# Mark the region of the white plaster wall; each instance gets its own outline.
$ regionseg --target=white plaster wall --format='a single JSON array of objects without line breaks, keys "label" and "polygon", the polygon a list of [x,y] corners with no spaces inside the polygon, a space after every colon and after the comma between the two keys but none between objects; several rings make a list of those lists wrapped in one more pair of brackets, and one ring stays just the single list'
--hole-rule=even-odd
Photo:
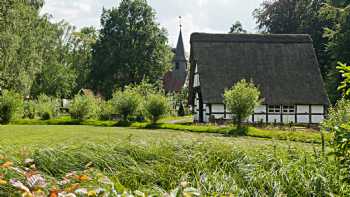
[{"label": "white plaster wall", "polygon": [[297,123],[309,123],[309,115],[298,115],[297,118]]},{"label": "white plaster wall", "polygon": [[307,105],[297,105],[297,113],[309,113],[309,106]]},{"label": "white plaster wall", "polygon": [[212,107],[212,111],[213,113],[218,112],[223,113],[225,108],[223,104],[213,104]]},{"label": "white plaster wall", "polygon": [[[266,113],[266,105],[262,105],[260,106],[255,109],[255,113]],[[266,119],[265,117],[264,119]]]},{"label": "white plaster wall", "polygon": [[312,115],[312,123],[320,123],[324,120],[324,116],[322,115]]},{"label": "white plaster wall", "polygon": [[295,115],[283,115],[283,122],[284,124],[288,124],[292,122],[293,124],[295,121]]},{"label": "white plaster wall", "polygon": [[193,87],[199,87],[200,86],[199,75],[200,74],[195,74],[194,79],[194,83]]},{"label": "white plaster wall", "polygon": [[251,116],[245,120],[245,122],[250,123],[252,123],[252,116]]},{"label": "white plaster wall", "polygon": [[206,104],[204,104],[204,107],[205,111],[203,113],[203,121],[205,122],[209,122],[209,116],[207,114],[209,111],[209,106]]},{"label": "white plaster wall", "polygon": [[261,119],[264,124],[266,121],[266,115],[255,115],[255,117],[254,118],[256,123],[262,122],[261,121]]},{"label": "white plaster wall", "polygon": [[274,122],[279,123],[280,123],[281,117],[280,119],[280,115],[268,115],[268,122],[271,123],[276,123]]},{"label": "white plaster wall", "polygon": [[311,109],[312,113],[324,113],[324,106],[320,105],[312,105]]},{"label": "white plaster wall", "polygon": [[196,92],[195,101],[195,112],[194,119],[195,121],[199,121],[199,110],[198,112],[199,106],[199,102],[198,97],[199,97],[197,93]]}]

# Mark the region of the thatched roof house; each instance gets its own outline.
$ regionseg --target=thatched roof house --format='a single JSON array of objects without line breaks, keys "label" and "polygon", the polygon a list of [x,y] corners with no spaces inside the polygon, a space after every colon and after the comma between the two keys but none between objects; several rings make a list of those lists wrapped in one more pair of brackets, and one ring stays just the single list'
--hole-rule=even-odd
[{"label": "thatched roof house", "polygon": [[197,111],[196,121],[208,121],[210,115],[219,118],[229,118],[230,114],[223,105],[223,96],[224,90],[231,87],[237,82],[242,79],[252,80],[259,88],[264,99],[264,103],[248,121],[278,122],[319,123],[324,118],[325,110],[329,103],[328,97],[325,90],[311,38],[307,35],[268,35],[246,34],[216,34],[194,33],[191,37],[191,55],[190,60],[191,64],[190,83],[190,103],[194,106]]}]

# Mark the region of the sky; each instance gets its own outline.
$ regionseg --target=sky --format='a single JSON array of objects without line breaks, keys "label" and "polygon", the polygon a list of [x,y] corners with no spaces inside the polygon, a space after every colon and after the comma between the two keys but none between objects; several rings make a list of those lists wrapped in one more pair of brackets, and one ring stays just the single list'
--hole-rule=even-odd
[{"label": "sky", "polygon": [[[149,4],[153,7],[157,14],[156,19],[160,26],[166,28],[168,32],[169,44],[174,47],[176,44],[179,32],[179,16],[182,16],[182,29],[184,42],[187,53],[190,46],[189,42],[191,33],[195,32],[218,33],[227,33],[232,25],[235,21],[240,21],[248,32],[256,32],[256,24],[252,14],[253,10],[259,7],[263,0],[148,0]],[[100,29],[100,18],[103,7],[107,9],[118,6],[120,0],[47,0],[42,12],[52,14],[52,20],[57,21],[64,20],[79,28],[87,26],[93,26]]]}]

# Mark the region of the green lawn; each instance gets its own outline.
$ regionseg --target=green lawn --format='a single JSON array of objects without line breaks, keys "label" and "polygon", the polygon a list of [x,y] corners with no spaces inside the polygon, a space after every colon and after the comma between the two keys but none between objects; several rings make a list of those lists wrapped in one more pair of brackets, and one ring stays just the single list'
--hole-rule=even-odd
[{"label": "green lawn", "polygon": [[[21,177],[1,168],[1,157],[14,162],[14,165],[21,167],[25,166],[24,159],[33,158],[38,171],[49,180],[56,179],[60,180],[67,173],[74,171],[84,173],[92,173],[91,177],[99,177],[95,174],[103,174],[109,178],[118,192],[137,190],[159,196],[176,188],[185,181],[189,186],[196,188],[201,194],[230,193],[241,196],[249,196],[253,194],[259,196],[275,195],[280,196],[320,196],[328,194],[342,195],[350,191],[349,186],[340,181],[336,172],[336,166],[333,159],[323,157],[320,146],[316,144],[274,140],[262,138],[246,137],[228,137],[224,134],[212,133],[199,133],[160,129],[155,130],[126,128],[86,126],[10,125],[0,127],[0,177],[7,181],[14,177],[21,181]],[[0,196],[7,196],[15,191],[11,185],[0,185]],[[78,185],[92,189],[101,183],[89,182]],[[69,186],[58,186],[64,189]]]},{"label": "green lawn", "polygon": [[249,137],[228,137],[222,134],[198,133],[194,133],[183,131],[179,131],[160,129],[153,130],[147,129],[124,128],[118,127],[106,127],[84,126],[74,125],[70,126],[46,125],[4,125],[0,127],[0,146],[5,150],[9,148],[38,147],[70,146],[74,146],[91,143],[104,144],[109,144],[127,142],[138,144],[147,143],[170,143],[187,142],[185,143],[201,142],[205,143],[214,141],[219,143],[236,145],[254,149],[261,146],[268,145],[273,145],[286,146],[292,144],[296,145],[299,147],[313,147],[310,144],[287,142],[275,140],[271,140]]}]

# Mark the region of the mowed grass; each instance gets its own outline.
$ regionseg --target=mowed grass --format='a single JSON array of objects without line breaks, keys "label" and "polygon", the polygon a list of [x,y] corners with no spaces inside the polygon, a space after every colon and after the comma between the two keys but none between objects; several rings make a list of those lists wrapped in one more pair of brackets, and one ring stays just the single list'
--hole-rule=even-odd
[{"label": "mowed grass", "polygon": [[[0,153],[13,161],[20,166],[26,158],[33,158],[37,167],[45,176],[59,179],[67,172],[85,170],[87,165],[108,176],[115,184],[116,189],[121,192],[127,190],[133,191],[138,190],[159,196],[177,187],[181,182],[186,181],[189,185],[198,189],[202,195],[218,193],[230,193],[241,196],[315,196],[342,195],[347,194],[350,190],[348,185],[340,181],[334,160],[330,157],[324,157],[320,145],[249,137],[228,137],[222,134],[213,134],[195,133],[160,129],[154,130],[146,129],[82,126],[47,126],[43,125],[31,126],[11,125],[7,126],[0,126]],[[12,192],[11,187],[0,186],[0,194],[8,194]]]},{"label": "mowed grass", "polygon": [[79,125],[65,126],[43,125],[4,125],[0,127],[0,146],[5,149],[10,148],[21,148],[67,146],[77,146],[89,143],[105,144],[122,143],[126,142],[143,144],[154,143],[170,143],[175,144],[181,142],[187,143],[198,142],[219,142],[224,144],[228,144],[242,146],[249,148],[255,149],[261,146],[268,145],[274,145],[287,146],[292,144],[301,147],[307,147],[309,150],[313,145],[301,143],[283,142],[276,140],[269,140],[250,137],[230,137],[222,134],[196,133],[190,133],[185,131],[160,129],[153,130],[147,129],[142,129],[114,127],[77,126]]}]

